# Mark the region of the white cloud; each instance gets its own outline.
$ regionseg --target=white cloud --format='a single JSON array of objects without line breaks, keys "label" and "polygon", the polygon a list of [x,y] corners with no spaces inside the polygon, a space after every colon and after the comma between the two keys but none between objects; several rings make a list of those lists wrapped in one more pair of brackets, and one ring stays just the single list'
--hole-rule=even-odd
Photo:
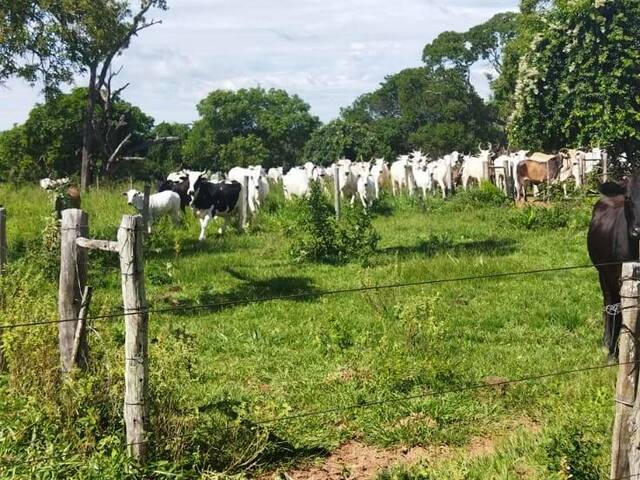
[{"label": "white cloud", "polygon": [[[385,76],[405,68],[419,65],[423,46],[444,30],[465,30],[498,12],[516,8],[519,0],[397,0],[392,3],[382,0],[279,0],[273,3],[262,0],[169,0],[170,10],[160,14],[164,24],[146,30],[117,61],[124,69],[118,80],[132,84],[124,93],[126,99],[138,105],[157,120],[189,122],[197,119],[196,104],[214,88],[239,88],[255,86],[282,88],[299,95],[311,105],[313,113],[325,120],[335,117],[341,106],[346,106],[361,94],[375,89]],[[24,120],[35,102],[40,100],[37,90],[18,80],[11,80],[5,89],[0,89],[0,130]],[[481,94],[488,95],[488,86],[484,77],[485,66],[478,66],[471,76]]]}]

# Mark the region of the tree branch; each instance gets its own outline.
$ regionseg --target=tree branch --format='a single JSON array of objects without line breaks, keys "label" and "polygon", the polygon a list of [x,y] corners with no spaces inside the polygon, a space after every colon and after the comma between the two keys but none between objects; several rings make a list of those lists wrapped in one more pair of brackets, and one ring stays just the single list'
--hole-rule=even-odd
[{"label": "tree branch", "polygon": [[110,171],[112,165],[115,161],[118,155],[124,146],[129,142],[132,135],[132,133],[129,133],[120,143],[108,160],[105,166],[105,170],[106,172]]}]

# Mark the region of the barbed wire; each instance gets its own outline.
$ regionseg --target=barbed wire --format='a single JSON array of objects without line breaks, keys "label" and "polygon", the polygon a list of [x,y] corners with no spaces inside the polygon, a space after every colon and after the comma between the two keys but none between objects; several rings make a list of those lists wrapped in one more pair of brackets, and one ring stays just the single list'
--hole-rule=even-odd
[{"label": "barbed wire", "polygon": [[[86,321],[104,320],[140,314],[161,313],[168,313],[182,311],[211,310],[283,300],[296,300],[306,298],[315,298],[343,294],[420,286],[503,278],[557,272],[562,272],[596,267],[620,265],[625,262],[607,262],[605,263],[560,267],[488,274],[410,282],[339,289],[324,291],[310,291],[284,295],[277,295],[251,299],[243,299],[193,305],[185,305],[162,308],[131,309],[113,314],[107,314],[87,317]],[[0,331],[12,329],[72,322],[77,322],[77,317],[57,320],[41,320],[0,326]]]},{"label": "barbed wire", "polygon": [[[300,419],[327,415],[333,413],[349,411],[377,406],[407,402],[418,399],[464,393],[485,389],[494,389],[498,387],[543,380],[550,378],[606,369],[638,363],[634,361],[603,364],[591,366],[532,375],[505,381],[477,384],[455,388],[435,390],[418,394],[389,399],[364,402],[340,407],[302,412],[292,415],[288,415],[253,421],[245,418],[239,421],[249,423],[252,428]],[[60,457],[41,457],[40,459],[21,462],[16,465],[32,464],[44,460],[54,460]],[[125,448],[133,446],[151,443],[149,439],[139,442],[132,442],[124,444]],[[235,424],[218,429],[224,431],[238,428],[242,424]],[[424,384],[416,387],[424,387]],[[622,476],[619,480],[626,478]]]}]

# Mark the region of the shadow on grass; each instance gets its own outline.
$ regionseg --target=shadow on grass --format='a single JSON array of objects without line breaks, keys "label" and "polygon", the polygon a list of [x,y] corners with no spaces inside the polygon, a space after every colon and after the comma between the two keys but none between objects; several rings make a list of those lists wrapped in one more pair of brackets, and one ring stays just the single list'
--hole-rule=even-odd
[{"label": "shadow on grass", "polygon": [[439,254],[465,255],[466,254],[481,254],[493,256],[504,256],[516,252],[518,244],[515,240],[507,238],[490,238],[482,240],[466,241],[455,241],[445,236],[433,235],[427,239],[420,240],[417,244],[408,246],[402,246],[388,247],[380,250],[380,253],[397,256],[404,257],[420,254],[430,257]]},{"label": "shadow on grass", "polygon": [[311,278],[299,276],[277,276],[261,279],[254,278],[228,267],[223,270],[233,278],[244,282],[226,293],[217,293],[207,289],[203,289],[189,296],[183,296],[179,290],[171,289],[163,296],[159,300],[166,304],[177,308],[170,314],[189,316],[203,312],[214,312],[240,306],[257,301],[262,302],[279,297],[291,297],[290,300],[299,301],[312,301],[322,292],[314,286]]},{"label": "shadow on grass", "polygon": [[[327,457],[331,452],[322,446],[297,446],[271,431],[271,423],[262,423],[239,417],[237,410],[242,408],[241,402],[234,400],[226,399],[210,403],[199,407],[199,412],[223,416],[237,425],[233,436],[242,443],[255,444],[257,438],[262,437],[259,441],[265,446],[252,458],[252,464],[263,469],[272,469],[282,465],[289,465],[316,457]],[[226,467],[222,465],[218,467]]]}]

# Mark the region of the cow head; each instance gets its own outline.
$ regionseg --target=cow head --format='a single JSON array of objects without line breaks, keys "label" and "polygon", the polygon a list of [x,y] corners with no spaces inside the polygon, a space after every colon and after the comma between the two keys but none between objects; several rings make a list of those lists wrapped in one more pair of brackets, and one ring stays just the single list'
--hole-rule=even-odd
[{"label": "cow head", "polygon": [[132,206],[140,211],[143,209],[144,199],[144,195],[142,192],[132,189],[122,194],[127,197],[127,201],[128,205]]},{"label": "cow head", "polygon": [[206,172],[189,171],[187,176],[188,184],[188,188],[187,193],[191,198],[191,202],[192,204],[202,183],[207,181]]},{"label": "cow head", "polygon": [[627,222],[629,235],[635,239],[640,238],[640,175],[634,175],[631,177],[626,177],[620,182],[607,182],[600,185],[599,189],[602,194],[610,197],[624,195],[624,203],[625,215]]}]

